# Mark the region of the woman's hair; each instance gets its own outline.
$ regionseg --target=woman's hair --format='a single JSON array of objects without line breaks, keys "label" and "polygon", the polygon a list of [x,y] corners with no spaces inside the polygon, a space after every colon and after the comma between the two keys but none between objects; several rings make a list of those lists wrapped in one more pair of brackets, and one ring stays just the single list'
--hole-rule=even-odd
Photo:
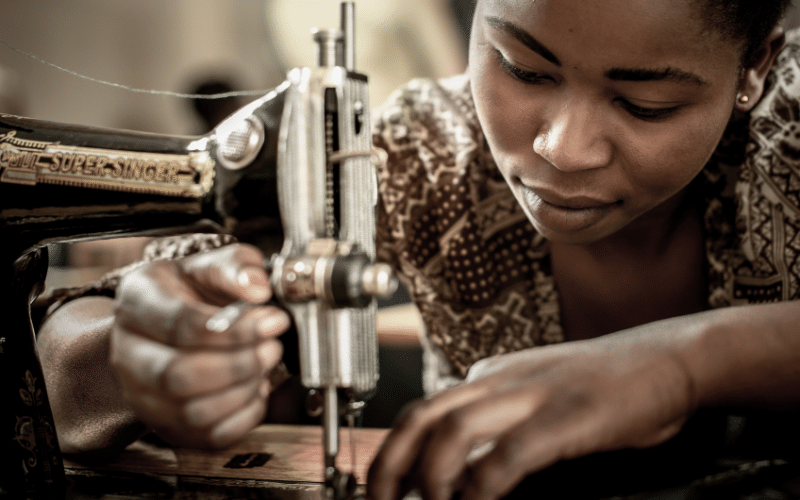
[{"label": "woman's hair", "polygon": [[701,10],[708,29],[734,42],[741,43],[742,49],[742,67],[749,67],[756,62],[758,52],[766,41],[775,25],[781,20],[792,0],[692,0]]}]

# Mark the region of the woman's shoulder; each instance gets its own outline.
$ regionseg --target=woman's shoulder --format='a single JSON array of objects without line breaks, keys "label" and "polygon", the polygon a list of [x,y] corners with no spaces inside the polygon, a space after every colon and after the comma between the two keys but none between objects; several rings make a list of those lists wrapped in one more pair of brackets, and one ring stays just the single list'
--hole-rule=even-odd
[{"label": "woman's shoulder", "polygon": [[746,152],[746,161],[750,168],[745,170],[744,175],[751,171],[758,174],[748,182],[752,187],[756,187],[766,198],[780,203],[790,216],[795,219],[800,219],[800,190],[796,187],[800,181],[800,32],[794,30],[787,32],[785,46],[776,59],[768,79],[764,94],[750,114],[749,139]]},{"label": "woman's shoulder", "polygon": [[781,122],[796,121],[800,119],[798,115],[785,115],[785,107],[791,102],[800,101],[800,29],[787,31],[785,45],[776,58],[768,76],[763,94],[759,102],[750,114],[755,120],[751,120],[754,124],[758,119],[768,117],[779,118]]},{"label": "woman's shoulder", "polygon": [[800,28],[794,28],[786,31],[785,37],[786,39],[786,47],[794,46],[795,48],[800,47]]},{"label": "woman's shoulder", "polygon": [[451,166],[455,163],[464,164],[463,159],[475,150],[480,141],[480,132],[475,115],[468,78],[464,74],[443,79],[415,79],[397,89],[384,104],[378,107],[373,114],[373,142],[386,151],[390,158],[390,165],[401,168],[407,172],[412,163],[429,170],[433,168]]},{"label": "woman's shoulder", "polygon": [[470,91],[470,82],[466,73],[440,79],[422,78],[413,79],[398,88],[390,94],[385,103],[381,104],[375,108],[374,118],[377,124],[386,124],[396,123],[399,118],[412,119],[422,118],[438,111],[444,111],[452,113],[471,120],[474,114]]}]

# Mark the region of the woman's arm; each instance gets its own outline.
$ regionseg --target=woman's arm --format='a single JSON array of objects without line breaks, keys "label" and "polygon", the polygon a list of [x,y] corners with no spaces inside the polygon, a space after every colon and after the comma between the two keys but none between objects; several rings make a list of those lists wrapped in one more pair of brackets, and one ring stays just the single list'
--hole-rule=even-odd
[{"label": "woman's arm", "polygon": [[121,389],[108,363],[110,334],[113,322],[114,300],[106,297],[84,297],[67,303],[46,320],[37,336],[37,343],[62,453],[88,458],[102,459],[116,454],[144,433],[145,427],[137,418],[132,408],[122,398]]},{"label": "woman's arm", "polygon": [[710,311],[686,318],[690,326],[687,344],[680,354],[692,378],[699,404],[703,406],[718,406],[778,410],[800,410],[800,300],[781,303],[735,307]]},{"label": "woman's arm", "polygon": [[419,487],[425,498],[444,499],[461,490],[463,499],[502,497],[529,474],[560,461],[599,452],[657,445],[676,435],[697,408],[722,406],[776,409],[800,409],[800,302],[721,309],[661,321],[590,340],[536,348],[487,359],[473,366],[466,383],[412,406],[393,429],[370,469],[368,495],[375,500],[395,499],[409,487]]}]

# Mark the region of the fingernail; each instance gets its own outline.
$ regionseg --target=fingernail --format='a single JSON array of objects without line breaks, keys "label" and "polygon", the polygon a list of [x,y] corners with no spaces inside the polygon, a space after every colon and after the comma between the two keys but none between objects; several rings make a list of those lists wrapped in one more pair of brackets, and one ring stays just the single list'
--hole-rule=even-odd
[{"label": "fingernail", "polygon": [[259,333],[263,336],[273,336],[281,334],[287,330],[291,323],[287,313],[284,311],[276,308],[271,310],[262,318],[258,322],[257,326]]},{"label": "fingernail", "polygon": [[237,283],[244,288],[244,292],[247,299],[254,302],[263,302],[269,298],[270,290],[263,274],[259,271],[255,269],[243,269],[237,274]]}]

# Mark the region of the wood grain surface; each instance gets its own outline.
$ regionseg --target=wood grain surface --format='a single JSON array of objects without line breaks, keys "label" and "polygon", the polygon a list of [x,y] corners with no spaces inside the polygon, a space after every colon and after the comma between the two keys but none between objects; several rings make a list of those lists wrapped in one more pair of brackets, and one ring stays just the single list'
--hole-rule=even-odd
[{"label": "wood grain surface", "polygon": [[[85,469],[134,473],[242,480],[273,481],[292,483],[322,483],[323,479],[322,429],[318,426],[262,425],[252,431],[238,444],[221,451],[208,451],[163,447],[143,441],[134,442],[113,461],[102,465],[85,465],[66,460],[64,466],[75,471]],[[354,471],[358,484],[365,484],[368,467],[388,431],[384,429],[353,429],[343,428],[340,433],[340,449],[336,464],[344,472]]]}]

